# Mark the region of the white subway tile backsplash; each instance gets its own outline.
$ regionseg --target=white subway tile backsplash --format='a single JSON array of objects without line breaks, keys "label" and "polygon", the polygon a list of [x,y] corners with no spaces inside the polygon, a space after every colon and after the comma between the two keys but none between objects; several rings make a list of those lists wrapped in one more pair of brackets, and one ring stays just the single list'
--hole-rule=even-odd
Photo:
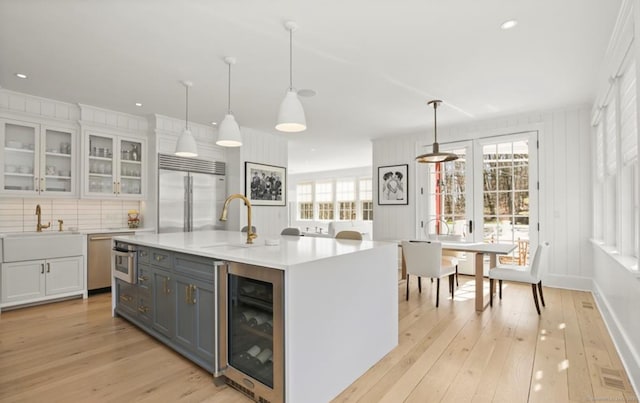
[{"label": "white subway tile backsplash", "polygon": [[140,202],[127,200],[94,200],[60,199],[13,198],[9,199],[0,199],[0,232],[22,232],[35,231],[37,222],[36,206],[40,204],[42,224],[51,223],[51,230],[57,230],[59,218],[64,221],[63,229],[75,228],[83,230],[122,228],[127,228],[127,214],[129,210],[140,210]]}]

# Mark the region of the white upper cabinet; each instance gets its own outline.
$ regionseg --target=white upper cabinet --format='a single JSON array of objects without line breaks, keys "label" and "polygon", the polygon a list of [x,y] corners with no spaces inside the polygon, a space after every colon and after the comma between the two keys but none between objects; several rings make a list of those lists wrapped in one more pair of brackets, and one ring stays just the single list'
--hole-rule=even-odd
[{"label": "white upper cabinet", "polygon": [[75,130],[36,123],[5,119],[0,119],[0,151],[3,163],[0,167],[0,195],[23,196],[45,195],[49,196],[70,196],[75,195],[77,143]]},{"label": "white upper cabinet", "polygon": [[85,158],[84,168],[83,192],[85,196],[93,196],[102,198],[109,197],[139,199],[145,199],[146,179],[145,171],[146,159],[146,143],[144,139],[90,131],[86,133],[84,154]]}]

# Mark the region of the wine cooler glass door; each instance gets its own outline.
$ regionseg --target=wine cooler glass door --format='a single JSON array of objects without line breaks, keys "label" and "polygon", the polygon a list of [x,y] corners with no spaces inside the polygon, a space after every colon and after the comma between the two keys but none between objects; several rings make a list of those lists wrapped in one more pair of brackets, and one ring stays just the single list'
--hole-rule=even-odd
[{"label": "wine cooler glass door", "polygon": [[280,270],[245,264],[230,262],[219,267],[219,276],[221,321],[219,337],[220,342],[219,373],[224,374],[229,385],[251,396],[256,402],[260,399],[274,403],[284,402],[284,272]]},{"label": "wine cooler glass door", "polygon": [[229,299],[228,303],[229,311],[229,364],[267,386],[273,389],[274,381],[273,352],[274,348],[273,335],[273,284],[266,282],[229,274]]}]

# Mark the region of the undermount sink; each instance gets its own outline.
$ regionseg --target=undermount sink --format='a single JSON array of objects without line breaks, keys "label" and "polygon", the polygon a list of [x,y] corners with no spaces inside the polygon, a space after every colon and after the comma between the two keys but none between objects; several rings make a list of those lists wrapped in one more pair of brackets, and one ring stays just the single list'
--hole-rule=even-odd
[{"label": "undermount sink", "polygon": [[224,244],[210,245],[202,246],[199,248],[204,249],[214,249],[220,251],[229,251],[237,249],[255,247],[253,246],[258,246],[257,244],[235,243],[231,244]]},{"label": "undermount sink", "polygon": [[44,259],[79,255],[83,255],[83,235],[78,232],[27,232],[2,234],[3,261],[8,262]]}]

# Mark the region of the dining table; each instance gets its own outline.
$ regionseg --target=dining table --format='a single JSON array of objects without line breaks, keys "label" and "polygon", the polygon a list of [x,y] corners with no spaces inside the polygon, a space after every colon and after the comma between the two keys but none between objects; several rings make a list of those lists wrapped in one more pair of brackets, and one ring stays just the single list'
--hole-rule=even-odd
[{"label": "dining table", "polygon": [[[482,312],[486,307],[484,300],[484,256],[488,254],[490,262],[489,268],[496,267],[497,255],[506,255],[513,251],[517,246],[516,244],[498,243],[468,242],[450,241],[440,241],[442,245],[443,250],[458,252],[466,252],[475,254],[475,311]],[[402,261],[402,278],[406,280],[406,265],[403,256]],[[488,292],[493,293],[494,289]]]}]

